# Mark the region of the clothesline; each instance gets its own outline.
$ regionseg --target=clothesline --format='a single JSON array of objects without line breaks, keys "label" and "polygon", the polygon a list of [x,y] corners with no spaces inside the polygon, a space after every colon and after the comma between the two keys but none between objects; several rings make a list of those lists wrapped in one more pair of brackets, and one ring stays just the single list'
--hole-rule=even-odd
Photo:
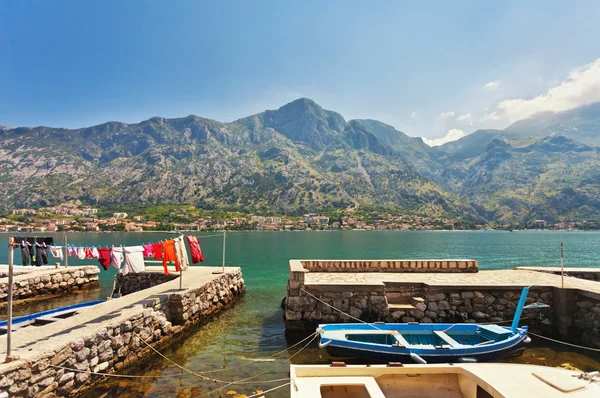
[{"label": "clothesline", "polygon": [[[104,270],[108,270],[111,265],[122,272],[122,274],[145,272],[145,257],[150,257],[156,260],[162,260],[165,275],[168,275],[167,263],[174,264],[177,273],[189,266],[189,260],[184,241],[184,235],[180,233],[179,237],[149,243],[127,246],[114,244],[101,246],[79,245],[67,244],[59,246],[55,245],[53,241],[48,246],[53,257],[62,260],[70,256],[76,257],[81,260],[90,259],[97,259]],[[204,261],[198,237],[192,235],[186,237],[191,254],[193,264]],[[26,244],[21,246],[24,259],[30,255]],[[206,237],[220,236],[215,234]],[[46,254],[44,246],[42,253]],[[46,258],[44,264],[48,263]],[[125,265],[121,268],[124,261]]]}]

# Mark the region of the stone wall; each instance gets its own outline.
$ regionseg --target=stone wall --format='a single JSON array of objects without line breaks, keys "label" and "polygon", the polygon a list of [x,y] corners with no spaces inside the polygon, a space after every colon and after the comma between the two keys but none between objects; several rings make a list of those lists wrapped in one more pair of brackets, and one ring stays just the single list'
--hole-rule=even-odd
[{"label": "stone wall", "polygon": [[440,259],[436,260],[298,260],[304,269],[311,272],[478,272],[478,263],[476,260],[464,259]]},{"label": "stone wall", "polygon": [[[67,268],[61,268],[44,273],[41,275],[21,275],[17,280],[13,282],[13,296],[15,300],[23,299],[48,294],[59,294],[76,288],[80,289],[97,285],[99,271],[98,267],[92,266],[87,267],[78,267],[73,269]],[[8,279],[3,279],[0,283],[0,301],[6,301],[8,296]]]},{"label": "stone wall", "polygon": [[576,305],[577,309],[573,317],[573,328],[577,334],[581,336],[581,340],[584,344],[593,346],[600,347],[600,300],[578,294],[576,297]]},{"label": "stone wall", "polygon": [[106,326],[99,327],[93,334],[75,338],[67,344],[60,345],[51,351],[41,354],[30,360],[19,360],[0,366],[0,398],[9,397],[43,397],[72,396],[85,389],[101,377],[88,372],[113,373],[121,373],[124,368],[152,352],[142,340],[155,346],[169,342],[172,336],[180,334],[193,325],[208,320],[211,315],[225,308],[246,291],[240,269],[224,274],[196,289],[150,297],[137,303],[133,311],[116,319]]},{"label": "stone wall", "polygon": [[222,275],[213,283],[202,286],[197,289],[188,291],[184,294],[175,295],[171,295],[169,307],[173,324],[182,325],[190,322],[194,323],[212,314],[221,310],[231,302],[233,301],[235,297],[245,293],[245,286],[240,270],[236,273],[227,273]]},{"label": "stone wall", "polygon": [[[87,385],[101,377],[86,372],[112,373],[117,372],[146,355],[150,350],[142,340],[154,344],[172,333],[171,324],[162,313],[149,309],[143,309],[127,319],[102,328],[93,335],[80,337],[54,350],[42,354],[34,361],[17,361],[10,364],[0,377],[0,397],[47,397],[66,396]],[[76,368],[79,372],[67,370]]]},{"label": "stone wall", "polygon": [[156,272],[142,272],[140,273],[131,273],[124,275],[120,273],[117,274],[116,279],[115,292],[119,292],[123,295],[125,295],[145,289],[179,278],[179,273],[174,274],[164,275],[164,273]]},{"label": "stone wall", "polygon": [[[357,321],[331,308],[323,302],[331,305],[362,321],[442,323],[485,322],[502,322],[512,320],[521,294],[521,290],[465,290],[449,289],[432,291],[422,290],[418,297],[412,297],[410,302],[401,304],[390,304],[383,289],[374,289],[375,286],[360,286],[360,290],[353,286],[337,286],[333,292],[330,285],[326,291],[314,289],[312,285],[308,292],[319,298],[322,302],[302,292],[300,296],[287,298],[285,316],[288,329],[310,329],[319,323],[355,322]],[[525,323],[536,326],[545,325],[552,326],[552,314],[550,309],[525,310],[523,316]],[[527,303],[537,302],[552,305],[552,293],[550,289],[530,290]]]}]

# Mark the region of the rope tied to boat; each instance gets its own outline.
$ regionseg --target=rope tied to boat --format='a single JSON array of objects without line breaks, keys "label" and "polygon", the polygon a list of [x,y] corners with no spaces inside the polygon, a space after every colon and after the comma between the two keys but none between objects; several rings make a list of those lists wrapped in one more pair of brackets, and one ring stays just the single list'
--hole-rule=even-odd
[{"label": "rope tied to boat", "polygon": [[574,344],[558,340],[544,336],[528,331],[528,334],[550,341],[560,344],[577,348],[596,352],[600,352],[600,349],[584,346]]},{"label": "rope tied to boat", "polygon": [[378,330],[383,330],[376,326],[371,323],[366,322],[347,313],[341,310],[326,302],[307,291],[304,288],[299,289],[315,299],[331,308],[352,319],[353,319],[370,326]]}]

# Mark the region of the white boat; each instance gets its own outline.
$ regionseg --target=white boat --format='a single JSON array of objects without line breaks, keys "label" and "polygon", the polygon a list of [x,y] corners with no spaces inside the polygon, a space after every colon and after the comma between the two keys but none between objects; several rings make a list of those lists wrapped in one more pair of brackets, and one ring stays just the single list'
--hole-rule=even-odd
[{"label": "white boat", "polygon": [[290,398],[401,398],[405,397],[420,398],[525,398],[532,397],[555,398],[600,398],[600,379],[598,372],[584,373],[564,369],[533,365],[498,363],[430,364],[346,365],[342,362],[329,365],[290,365]]}]

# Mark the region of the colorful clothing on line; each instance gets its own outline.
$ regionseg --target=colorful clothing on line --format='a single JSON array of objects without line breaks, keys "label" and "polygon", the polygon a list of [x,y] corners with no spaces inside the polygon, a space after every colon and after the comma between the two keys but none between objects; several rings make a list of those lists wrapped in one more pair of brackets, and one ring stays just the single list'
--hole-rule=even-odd
[{"label": "colorful clothing on line", "polygon": [[110,254],[111,260],[111,265],[117,269],[120,269],[122,264],[124,260],[123,249],[123,247],[113,247],[111,250]]},{"label": "colorful clothing on line", "polygon": [[161,243],[155,243],[151,246],[153,247],[154,259],[159,260],[161,260],[163,257],[163,252]]},{"label": "colorful clothing on line", "polygon": [[84,248],[83,247],[79,247],[77,250],[77,256],[80,260],[84,260],[86,257],[86,253]]},{"label": "colorful clothing on line", "polygon": [[168,276],[167,262],[174,262],[175,264],[176,271],[180,271],[180,267],[178,259],[175,252],[175,240],[169,240],[162,243],[162,247],[164,252],[163,256],[163,260],[164,274]]},{"label": "colorful clothing on line", "polygon": [[99,260],[98,258],[100,265],[104,268],[102,269],[107,270],[110,266],[111,262],[111,254],[110,249],[106,248],[100,248],[98,249],[99,253]]},{"label": "colorful clothing on line", "polygon": [[77,248],[73,246],[68,246],[67,251],[67,255],[70,256],[77,256]]},{"label": "colorful clothing on line", "polygon": [[186,236],[187,239],[191,254],[192,258],[192,262],[193,264],[197,264],[199,262],[203,262],[205,257],[202,252],[201,249],[200,244],[196,236]]},{"label": "colorful clothing on line", "polygon": [[90,259],[94,258],[92,251],[88,246],[85,250],[86,259]]},{"label": "colorful clothing on line", "polygon": [[144,272],[145,268],[144,258],[143,253],[145,248],[141,246],[132,246],[130,247],[124,247],[123,249],[125,253],[125,264],[122,271],[122,274],[125,275],[128,273],[135,273]]},{"label": "colorful clothing on line", "polygon": [[146,244],[148,245],[143,245],[143,250],[144,248],[143,255],[145,257],[153,257],[154,255],[153,245],[151,244]]},{"label": "colorful clothing on line", "polygon": [[93,247],[92,250],[92,254],[93,258],[99,258],[99,252],[97,248],[95,247]]}]

